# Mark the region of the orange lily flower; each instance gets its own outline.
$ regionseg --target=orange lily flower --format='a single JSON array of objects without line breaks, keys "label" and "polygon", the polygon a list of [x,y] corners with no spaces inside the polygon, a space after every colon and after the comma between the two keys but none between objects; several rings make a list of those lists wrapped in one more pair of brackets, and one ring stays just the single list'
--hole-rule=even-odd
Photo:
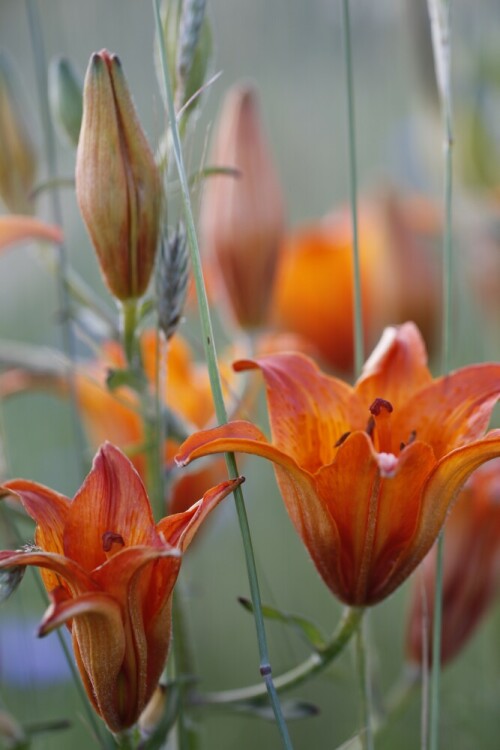
[{"label": "orange lily flower", "polygon": [[35,547],[27,551],[0,551],[0,568],[31,565],[41,568],[42,579],[52,601],[37,631],[41,637],[66,622],[72,634],[74,652],[83,683],[91,703],[113,732],[119,732],[135,723],[157,686],[168,653],[171,625],[171,597],[181,563],[181,557],[206,515],[243,480],[227,481],[209,490],[200,501],[183,513],[165,517],[155,526],[149,501],[141,479],[127,458],[113,445],[105,443],[97,454],[91,471],[73,500],[37,483],[20,479],[4,483],[0,492],[16,496],[26,511],[36,522]]},{"label": "orange lily flower", "polygon": [[[441,664],[446,664],[460,652],[484,616],[498,591],[500,582],[500,460],[496,459],[480,469],[472,476],[462,492],[446,523],[446,533],[444,547]],[[421,666],[424,659],[424,644],[426,640],[426,651],[429,667],[432,662],[432,641],[436,562],[436,556],[434,548],[425,559],[414,580],[406,636],[406,649],[409,660]]]},{"label": "orange lily flower", "polygon": [[470,366],[434,381],[426,365],[426,350],[417,328],[410,322],[399,327],[387,329],[354,387],[338,379],[324,375],[310,358],[294,353],[272,355],[255,360],[236,363],[236,370],[260,368],[265,379],[273,443],[250,422],[235,421],[218,428],[193,435],[182,445],[176,459],[181,466],[201,456],[228,450],[254,454],[274,461],[277,480],[289,514],[325,583],[342,601],[355,606],[372,605],[386,597],[409,576],[432,546],[458,490],[474,470],[486,461],[500,455],[500,429],[483,437],[493,407],[500,394],[500,364]]}]

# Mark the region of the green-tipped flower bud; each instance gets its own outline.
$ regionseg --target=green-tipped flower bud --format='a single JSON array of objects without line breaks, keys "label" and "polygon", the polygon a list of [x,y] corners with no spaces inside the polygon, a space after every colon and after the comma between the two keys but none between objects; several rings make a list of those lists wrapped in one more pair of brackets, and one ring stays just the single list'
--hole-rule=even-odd
[{"label": "green-tipped flower bud", "polygon": [[30,195],[34,182],[37,164],[35,149],[20,102],[20,84],[9,60],[5,54],[0,52],[0,195],[8,209],[14,213],[32,213]]},{"label": "green-tipped flower bud", "polygon": [[[164,37],[171,77],[173,84],[177,111],[204,85],[208,65],[212,54],[212,38],[209,21],[205,14],[206,0],[184,0],[180,3],[176,0],[164,0],[161,13],[162,21],[162,30]],[[163,79],[158,53],[156,57],[158,79],[161,83],[159,88],[163,91]],[[189,106],[189,110],[194,109],[199,101],[197,97]]]},{"label": "green-tipped flower bud", "polygon": [[76,191],[81,213],[93,243],[106,282],[112,294],[119,300],[138,298],[146,291],[154,264],[158,240],[162,190],[161,179],[151,150],[139,122],[118,57],[104,50],[92,55],[84,83],[83,119],[77,154],[76,177]]},{"label": "green-tipped flower bud", "polygon": [[82,118],[83,105],[82,100],[82,81],[72,62],[68,58],[58,57],[52,61],[49,67],[49,95],[52,115],[59,131],[65,140],[72,146],[77,148]]}]

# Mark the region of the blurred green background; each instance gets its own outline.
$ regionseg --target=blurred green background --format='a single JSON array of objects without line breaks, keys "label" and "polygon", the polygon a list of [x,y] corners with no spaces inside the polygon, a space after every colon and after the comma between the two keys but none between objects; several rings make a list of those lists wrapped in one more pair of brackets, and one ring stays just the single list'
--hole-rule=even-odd
[{"label": "blurred green background", "polygon": [[[259,88],[264,119],[285,193],[290,225],[320,216],[349,197],[341,3],[324,0],[207,0],[215,43],[213,70],[223,74],[206,95],[195,133],[185,148],[188,162],[197,166],[225,90],[241,77],[253,80]],[[360,189],[365,192],[387,184],[440,197],[442,178],[442,141],[433,90],[430,51],[420,25],[427,9],[422,0],[352,0],[352,22]],[[237,604],[237,597],[249,595],[234,507],[228,501],[218,512],[184,564],[182,580],[199,667],[200,685],[205,689],[231,688],[259,681],[258,657],[252,618]],[[151,3],[140,0],[39,0],[48,59],[61,54],[71,57],[83,76],[91,52],[105,47],[120,55],[142,121],[152,143],[158,143],[165,121],[153,61],[154,22]],[[18,593],[0,609],[0,695],[5,706],[22,722],[71,716],[74,726],[61,734],[39,735],[32,745],[39,750],[92,747],[75,689],[67,680],[55,635],[39,642],[32,636],[44,606],[28,574]],[[319,578],[289,522],[276,489],[272,469],[261,461],[247,460],[245,490],[265,602],[315,619],[327,634],[335,627],[341,610]],[[444,672],[442,696],[442,748],[497,750],[500,744],[500,614],[497,606],[463,654]],[[79,483],[68,408],[50,396],[28,395],[4,404],[5,474],[35,479],[71,495]],[[24,246],[0,258],[0,338],[60,346],[55,281],[37,257],[36,249]],[[290,725],[295,748],[335,748],[355,733],[358,721],[358,689],[353,678],[354,655],[349,648],[330,670],[291,694],[318,705],[319,716]],[[458,114],[472,104],[477,66],[484,55],[499,56],[500,12],[497,0],[478,3],[453,2],[454,97]],[[0,0],[0,45],[13,56],[25,85],[25,106],[38,139],[41,179],[46,173],[37,93],[25,3],[20,0]],[[399,679],[403,661],[402,639],[407,586],[369,615],[373,665],[382,696]],[[480,304],[459,281],[455,287],[454,364],[500,356],[499,325],[483,322]],[[280,746],[274,726],[259,719],[218,713],[200,715],[205,750],[272,748]],[[100,293],[106,294],[70,189],[63,194],[64,224],[71,262]],[[418,693],[378,738],[377,747],[393,750],[419,748],[420,702]],[[273,668],[276,675],[298,663],[307,653],[292,632],[272,622],[268,628]],[[499,142],[500,105],[498,90],[488,91],[493,132]],[[58,145],[59,174],[73,175],[74,152]],[[459,221],[465,187],[458,177],[456,205]],[[460,153],[461,119],[457,114],[455,139]],[[47,201],[40,200],[40,215],[50,218]],[[27,523],[22,528],[28,540],[32,532]],[[459,233],[456,246],[470,239]]]}]

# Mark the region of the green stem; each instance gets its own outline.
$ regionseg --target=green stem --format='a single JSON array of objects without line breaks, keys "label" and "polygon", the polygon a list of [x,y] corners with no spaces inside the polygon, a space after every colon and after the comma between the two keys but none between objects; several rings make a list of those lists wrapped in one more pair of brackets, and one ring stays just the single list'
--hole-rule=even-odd
[{"label": "green stem", "polygon": [[136,750],[137,744],[132,737],[130,731],[126,731],[120,734],[114,735],[115,746],[121,750]]},{"label": "green stem", "polygon": [[[364,611],[362,608],[351,608],[347,607],[344,612],[340,622],[327,646],[320,652],[315,652],[307,659],[296,667],[275,678],[275,687],[280,692],[294,688],[325,670],[342,651],[360,625]],[[194,702],[201,705],[208,704],[219,704],[234,703],[265,698],[266,694],[265,686],[260,684],[233,690],[206,693],[192,696]]]},{"label": "green stem", "polygon": [[[70,304],[68,289],[68,272],[69,266],[65,245],[62,243],[56,246],[57,279],[59,308],[61,322],[62,344],[68,363],[66,375],[70,397],[72,426],[82,477],[86,472],[86,462],[87,448],[79,416],[75,377],[76,346],[69,315]],[[44,137],[49,179],[57,180],[57,159],[54,132],[49,105],[47,74],[47,64],[39,14],[36,0],[26,0],[26,4],[31,43],[35,65],[35,69]],[[50,192],[52,216],[56,224],[62,227],[63,221],[59,192],[56,187]]]},{"label": "green stem", "polygon": [[125,355],[128,365],[133,372],[136,372],[140,363],[140,355],[139,344],[137,334],[137,310],[138,304],[136,299],[123,300],[120,306],[120,317],[121,331]]},{"label": "green stem", "polygon": [[358,224],[357,191],[357,168],[354,95],[353,70],[351,48],[351,38],[349,4],[349,0],[342,0],[345,62],[349,144],[350,201],[351,205],[353,244],[353,272],[354,294],[354,361],[356,377],[360,374],[365,359],[364,352],[363,307],[361,283]]},{"label": "green stem", "polygon": [[[227,419],[209,309],[191,203],[176,117],[172,89],[160,16],[160,0],[153,0],[156,28],[161,58],[164,85],[169,114],[173,148],[181,189],[188,242],[199,307],[204,346],[217,420],[222,425]],[[260,671],[267,689],[284,748],[292,749],[292,745],[279,700],[273,681],[263,617],[260,593],[251,537],[242,491],[239,487],[234,493],[236,507],[243,543],[250,590],[253,606],[260,660]],[[233,454],[225,454],[229,476],[235,479],[238,475],[237,465]]]},{"label": "green stem", "polygon": [[[140,408],[143,425],[146,469],[146,484],[151,502],[155,511],[155,516],[159,519],[165,515],[164,498],[163,463],[163,431],[160,421],[161,415],[159,409],[159,394],[153,395],[150,391],[143,367],[137,328],[138,316],[138,301],[134,299],[129,299],[121,302],[120,311],[121,333],[126,360],[130,372],[137,376],[138,390],[140,398]],[[158,359],[161,352],[158,348]]]},{"label": "green stem", "polygon": [[356,631],[356,655],[361,694],[361,704],[362,724],[361,739],[363,750],[374,750],[372,719],[372,700],[369,669],[365,644],[365,636],[362,622]]},{"label": "green stem", "polygon": [[441,663],[442,597],[443,583],[444,529],[442,529],[437,542],[437,551],[434,608],[432,636],[432,669],[430,679],[429,720],[429,750],[438,750],[439,744],[440,687]]},{"label": "green stem", "polygon": [[200,736],[195,726],[186,721],[187,696],[189,692],[189,678],[195,675],[194,655],[190,646],[191,640],[189,636],[189,624],[187,620],[182,595],[178,581],[173,598],[173,643],[176,675],[180,680],[180,694],[177,718],[178,734],[178,744],[179,750],[200,750]]}]

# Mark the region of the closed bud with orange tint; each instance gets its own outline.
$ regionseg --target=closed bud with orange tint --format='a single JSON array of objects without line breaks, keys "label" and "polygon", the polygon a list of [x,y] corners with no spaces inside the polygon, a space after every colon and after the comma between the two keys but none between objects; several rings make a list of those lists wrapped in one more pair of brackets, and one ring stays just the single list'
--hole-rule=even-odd
[{"label": "closed bud with orange tint", "polygon": [[204,189],[200,221],[201,243],[210,280],[225,302],[233,318],[244,329],[255,329],[265,324],[284,227],[284,208],[281,189],[261,123],[255,89],[246,85],[233,87],[225,99],[212,150],[210,165],[236,170],[234,174],[220,174],[209,178]]},{"label": "closed bud with orange tint", "polygon": [[14,213],[26,214],[32,213],[32,203],[30,197],[36,174],[37,161],[35,149],[27,119],[24,114],[20,99],[20,84],[9,59],[2,51],[0,56],[0,196],[9,210]]},{"label": "closed bud with orange tint", "polygon": [[92,55],[87,72],[84,86],[83,117],[77,155],[76,188],[79,207],[96,252],[104,278],[112,294],[119,300],[136,299],[145,293],[153,268],[157,249],[162,198],[161,178],[151,150],[139,122],[118,57],[104,50]]}]

